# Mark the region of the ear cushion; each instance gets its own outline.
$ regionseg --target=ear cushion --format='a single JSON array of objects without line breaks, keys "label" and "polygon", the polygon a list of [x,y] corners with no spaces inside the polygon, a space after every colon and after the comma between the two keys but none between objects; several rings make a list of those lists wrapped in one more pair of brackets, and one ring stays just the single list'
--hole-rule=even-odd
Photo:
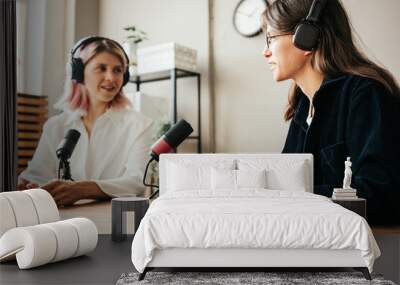
[{"label": "ear cushion", "polygon": [[311,51],[317,46],[320,32],[319,28],[315,25],[309,22],[304,21],[299,24],[296,28],[293,40],[294,45],[298,48],[307,51]]},{"label": "ear cushion", "polygon": [[130,78],[129,65],[128,65],[124,74],[123,85],[124,86],[128,83]]},{"label": "ear cushion", "polygon": [[72,80],[76,80],[79,83],[83,83],[84,79],[84,66],[83,62],[81,58],[72,58],[71,61],[71,72],[72,70],[71,78]]}]

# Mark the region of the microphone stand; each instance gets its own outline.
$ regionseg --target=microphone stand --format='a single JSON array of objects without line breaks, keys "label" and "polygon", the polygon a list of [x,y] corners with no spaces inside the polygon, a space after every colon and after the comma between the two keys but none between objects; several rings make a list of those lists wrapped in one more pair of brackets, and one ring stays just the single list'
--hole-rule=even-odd
[{"label": "microphone stand", "polygon": [[[58,173],[58,179],[69,180],[74,181],[71,176],[70,165],[69,161],[65,159],[61,158],[60,159]],[[62,171],[62,177],[60,177],[60,171]]]}]

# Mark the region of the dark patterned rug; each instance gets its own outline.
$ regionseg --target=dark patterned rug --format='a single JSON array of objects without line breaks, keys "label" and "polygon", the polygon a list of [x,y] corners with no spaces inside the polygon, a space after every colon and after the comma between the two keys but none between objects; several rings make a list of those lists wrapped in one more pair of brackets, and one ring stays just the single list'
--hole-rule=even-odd
[{"label": "dark patterned rug", "polygon": [[267,284],[275,285],[307,284],[325,284],[329,285],[364,284],[395,285],[393,281],[384,280],[382,276],[372,274],[372,281],[366,280],[361,272],[156,272],[152,271],[147,273],[144,280],[138,281],[139,273],[132,273],[122,274],[116,284],[118,285],[149,284],[155,284],[159,285],[168,284],[176,285],[197,284],[211,284],[216,285],[218,284],[226,285]]}]

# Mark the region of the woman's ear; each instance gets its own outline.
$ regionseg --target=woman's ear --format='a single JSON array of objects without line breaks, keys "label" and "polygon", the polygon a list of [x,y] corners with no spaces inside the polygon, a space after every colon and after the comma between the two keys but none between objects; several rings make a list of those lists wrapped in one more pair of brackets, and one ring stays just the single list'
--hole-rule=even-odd
[{"label": "woman's ear", "polygon": [[305,51],[304,54],[306,56],[308,56],[312,54],[312,51]]}]

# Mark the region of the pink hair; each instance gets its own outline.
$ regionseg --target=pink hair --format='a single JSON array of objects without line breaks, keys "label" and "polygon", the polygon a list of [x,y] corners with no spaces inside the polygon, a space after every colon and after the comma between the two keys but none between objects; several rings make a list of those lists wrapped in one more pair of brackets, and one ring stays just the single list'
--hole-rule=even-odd
[{"label": "pink hair", "polygon": [[69,103],[72,110],[80,109],[86,111],[88,111],[90,103],[89,102],[89,97],[87,93],[82,85],[73,80],[72,85],[71,95]]},{"label": "pink hair", "polygon": [[[70,95],[69,105],[72,110],[76,110],[78,109],[88,112],[90,105],[90,99],[87,93],[86,89],[83,84],[78,83],[73,79],[72,84],[71,97]],[[127,107],[132,105],[128,98],[126,97],[121,88],[120,92],[115,95],[113,99],[109,103],[107,107],[117,109],[123,109]]]},{"label": "pink hair", "polygon": [[[75,80],[67,79],[64,93],[68,96],[63,98],[56,104],[56,108],[63,109],[66,107],[63,102],[67,103],[69,109],[74,110],[80,110],[86,112],[89,110],[90,104],[90,99],[85,85],[77,82]],[[127,64],[124,53],[116,44],[111,41],[103,40],[85,46],[76,53],[84,62],[86,65],[93,57],[102,52],[107,52],[116,56],[122,61],[124,70],[125,70]],[[127,107],[131,107],[131,103],[124,93],[121,86],[121,89],[108,104],[108,108],[122,109]],[[67,77],[70,77],[71,71],[67,72]]]}]

